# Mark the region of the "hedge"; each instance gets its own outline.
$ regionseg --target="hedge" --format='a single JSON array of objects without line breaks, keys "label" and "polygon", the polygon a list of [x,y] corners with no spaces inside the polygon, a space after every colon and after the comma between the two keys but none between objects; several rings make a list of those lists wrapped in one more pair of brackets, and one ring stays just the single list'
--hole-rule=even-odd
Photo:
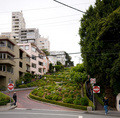
[{"label": "hedge", "polygon": [[52,100],[45,99],[34,95],[33,96],[32,91],[29,95],[29,97],[36,100],[50,103],[63,106],[77,109],[86,110],[87,110],[87,106],[76,105],[74,104],[64,103]]},{"label": "hedge", "polygon": [[0,106],[5,105],[10,102],[10,97],[0,92]]}]

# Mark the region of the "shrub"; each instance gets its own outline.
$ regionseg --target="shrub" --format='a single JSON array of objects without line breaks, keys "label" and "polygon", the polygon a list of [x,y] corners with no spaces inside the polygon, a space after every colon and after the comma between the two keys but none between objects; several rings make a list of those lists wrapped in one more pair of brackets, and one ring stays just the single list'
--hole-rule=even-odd
[{"label": "shrub", "polygon": [[52,95],[47,95],[46,93],[45,98],[51,100],[52,100]]},{"label": "shrub", "polygon": [[[7,105],[5,104],[9,103],[10,99],[10,97],[0,92],[0,105]],[[12,101],[13,101],[13,100],[12,99]]]},{"label": "shrub", "polygon": [[36,96],[43,97],[44,93],[40,91],[36,94],[38,95]]},{"label": "shrub", "polygon": [[76,99],[72,102],[76,105],[80,105],[80,99]]},{"label": "shrub", "polygon": [[67,93],[65,94],[64,95],[65,98],[69,96],[69,94]]},{"label": "shrub", "polygon": [[84,106],[88,106],[88,99],[86,97],[82,97],[81,99],[80,97],[80,104]]},{"label": "shrub", "polygon": [[25,84],[17,86],[20,88],[27,88],[27,85]]},{"label": "shrub", "polygon": [[73,104],[74,99],[72,98],[64,98],[63,101],[65,103],[69,103]]}]

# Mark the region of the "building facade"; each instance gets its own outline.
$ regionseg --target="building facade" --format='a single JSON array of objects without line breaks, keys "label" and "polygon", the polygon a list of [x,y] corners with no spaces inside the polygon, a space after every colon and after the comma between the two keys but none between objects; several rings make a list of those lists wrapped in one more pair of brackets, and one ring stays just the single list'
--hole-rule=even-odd
[{"label": "building facade", "polygon": [[36,43],[36,39],[38,39],[40,37],[39,32],[39,30],[35,28],[27,28],[25,29],[21,29],[19,32],[19,43]]},{"label": "building facade", "polygon": [[7,87],[8,83],[12,82],[13,83],[15,84],[16,80],[19,80],[20,77],[23,76],[25,72],[30,72],[30,56],[25,52],[23,51],[25,50],[20,49],[19,46],[17,46],[15,41],[10,39],[11,38],[5,37],[0,37],[0,86],[3,86]]},{"label": "building facade", "polygon": [[25,28],[25,24],[26,26],[25,22],[22,11],[20,12],[12,12],[12,38],[13,38],[17,41],[15,42],[19,42],[19,32],[20,30]]},{"label": "building facade", "polygon": [[36,43],[23,43],[25,44],[18,43],[20,44],[16,44],[31,56],[30,61],[30,72],[33,74],[43,75],[47,72],[48,72],[49,67],[49,63],[48,59],[44,53],[40,50],[38,48],[35,44]]},{"label": "building facade", "polygon": [[53,65],[56,65],[58,60],[60,62],[61,62],[62,65],[65,65],[66,60],[65,56],[66,56],[64,51],[50,51],[50,54],[49,59]]},{"label": "building facade", "polygon": [[41,37],[37,39],[36,38],[36,43],[39,49],[41,50],[42,49],[46,49],[49,53],[50,51],[50,43],[48,39],[48,38]]}]

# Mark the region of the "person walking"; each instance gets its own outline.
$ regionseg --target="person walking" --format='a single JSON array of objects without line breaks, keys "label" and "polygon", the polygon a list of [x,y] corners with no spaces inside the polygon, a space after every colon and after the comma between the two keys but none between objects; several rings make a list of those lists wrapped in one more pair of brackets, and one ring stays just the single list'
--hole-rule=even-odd
[{"label": "person walking", "polygon": [[14,105],[16,105],[17,99],[16,91],[15,93],[14,91],[13,97],[14,101]]},{"label": "person walking", "polygon": [[103,101],[104,103],[105,115],[107,115],[108,111],[108,98],[106,97],[104,97]]}]

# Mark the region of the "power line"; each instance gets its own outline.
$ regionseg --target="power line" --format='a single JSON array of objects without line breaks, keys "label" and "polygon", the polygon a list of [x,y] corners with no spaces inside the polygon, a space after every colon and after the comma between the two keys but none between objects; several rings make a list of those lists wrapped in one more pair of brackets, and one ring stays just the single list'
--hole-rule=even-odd
[{"label": "power line", "polygon": [[56,0],[52,0],[54,1],[65,6],[75,10],[83,13],[87,13],[83,11],[76,8],[75,8],[63,3]]}]

